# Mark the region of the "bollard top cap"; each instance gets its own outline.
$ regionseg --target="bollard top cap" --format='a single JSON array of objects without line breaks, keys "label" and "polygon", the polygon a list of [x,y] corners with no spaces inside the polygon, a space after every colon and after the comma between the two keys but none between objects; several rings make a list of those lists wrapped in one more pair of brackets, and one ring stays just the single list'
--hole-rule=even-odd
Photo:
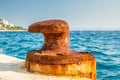
[{"label": "bollard top cap", "polygon": [[63,33],[69,30],[69,28],[67,22],[63,20],[45,20],[47,21],[42,21],[34,23],[30,25],[28,31],[30,32],[34,32],[47,33]]}]

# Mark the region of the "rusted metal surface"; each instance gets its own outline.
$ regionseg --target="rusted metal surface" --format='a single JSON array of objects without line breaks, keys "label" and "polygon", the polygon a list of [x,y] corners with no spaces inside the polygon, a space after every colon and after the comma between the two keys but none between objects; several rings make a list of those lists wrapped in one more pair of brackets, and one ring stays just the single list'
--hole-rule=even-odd
[{"label": "rusted metal surface", "polygon": [[83,53],[84,52],[79,52],[73,51],[69,49],[69,27],[67,23],[68,22],[66,22],[62,20],[49,20],[47,21],[39,22],[33,23],[35,24],[30,25],[29,30],[29,32],[33,32],[42,33],[44,36],[44,43],[43,47],[39,50],[29,51],[27,54],[27,58],[25,58],[29,61],[38,63],[43,64],[69,64],[78,63],[78,62],[94,60],[94,55],[90,53],[85,52]]},{"label": "rusted metal surface", "polygon": [[45,74],[62,75],[74,76],[85,77],[94,80],[96,80],[96,61],[93,54],[92,54],[88,52],[78,52],[70,50],[69,45],[69,28],[68,23],[62,20],[46,20],[48,21],[37,22],[29,26],[29,27],[28,31],[31,32],[42,33],[44,36],[44,42],[43,47],[39,50],[32,50],[27,53],[26,61],[25,63],[25,67],[28,71],[33,72],[40,72]]},{"label": "rusted metal surface", "polygon": [[[94,60],[90,61],[86,61],[80,62],[73,64],[65,64],[51,65],[47,64],[49,65],[45,64],[41,64],[27,61],[26,64],[26,68],[30,68],[26,70],[29,70],[27,71],[34,72],[40,72],[46,74],[58,75],[56,76],[60,75],[71,76],[76,76],[90,78],[92,80],[96,80],[96,72],[95,74],[96,70],[96,61]],[[79,80],[78,78],[77,80]]]},{"label": "rusted metal surface", "polygon": [[44,52],[38,51],[32,51],[28,52],[27,56],[27,60],[29,60],[29,61],[38,63],[43,64],[71,64],[80,62],[85,61],[89,61],[94,60],[94,56],[89,53],[85,53],[75,52],[71,52],[66,54],[62,54],[58,52],[59,53],[54,54],[56,53],[53,54],[49,51],[46,52],[42,51]]}]

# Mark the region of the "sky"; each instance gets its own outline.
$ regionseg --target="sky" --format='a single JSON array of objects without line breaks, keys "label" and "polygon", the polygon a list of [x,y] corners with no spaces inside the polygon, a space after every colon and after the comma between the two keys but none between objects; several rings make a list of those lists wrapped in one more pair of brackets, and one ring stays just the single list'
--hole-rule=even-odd
[{"label": "sky", "polygon": [[9,22],[15,25],[23,26],[23,27],[27,29],[29,25],[35,22],[47,20],[54,19],[61,19],[67,21],[71,30],[120,30],[120,0],[0,0],[0,18],[5,18]]}]

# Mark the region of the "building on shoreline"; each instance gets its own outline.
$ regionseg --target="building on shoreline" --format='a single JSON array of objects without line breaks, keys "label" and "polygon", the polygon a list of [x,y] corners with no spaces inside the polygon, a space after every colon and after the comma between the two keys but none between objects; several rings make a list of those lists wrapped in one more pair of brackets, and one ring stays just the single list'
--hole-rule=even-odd
[{"label": "building on shoreline", "polygon": [[14,26],[14,25],[10,23],[6,20],[3,18],[1,18],[0,21],[0,23],[2,23],[6,25]]}]

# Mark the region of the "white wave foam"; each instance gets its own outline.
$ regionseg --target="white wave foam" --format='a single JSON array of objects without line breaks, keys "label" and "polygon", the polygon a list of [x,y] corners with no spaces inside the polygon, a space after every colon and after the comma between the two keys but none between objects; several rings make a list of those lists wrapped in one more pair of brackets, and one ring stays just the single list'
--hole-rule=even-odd
[{"label": "white wave foam", "polygon": [[104,51],[105,54],[110,55],[116,54],[120,53],[120,52],[116,51]]},{"label": "white wave foam", "polygon": [[81,51],[83,51],[87,50],[87,48],[82,46],[78,49]]},{"label": "white wave foam", "polygon": [[114,64],[118,65],[119,63],[120,65],[120,60],[118,56],[118,58],[114,57],[110,58],[113,60],[114,60]]},{"label": "white wave foam", "polygon": [[2,51],[4,50],[0,48],[0,53],[4,52]]},{"label": "white wave foam", "polygon": [[0,48],[0,54],[2,54],[3,53],[3,49]]}]

